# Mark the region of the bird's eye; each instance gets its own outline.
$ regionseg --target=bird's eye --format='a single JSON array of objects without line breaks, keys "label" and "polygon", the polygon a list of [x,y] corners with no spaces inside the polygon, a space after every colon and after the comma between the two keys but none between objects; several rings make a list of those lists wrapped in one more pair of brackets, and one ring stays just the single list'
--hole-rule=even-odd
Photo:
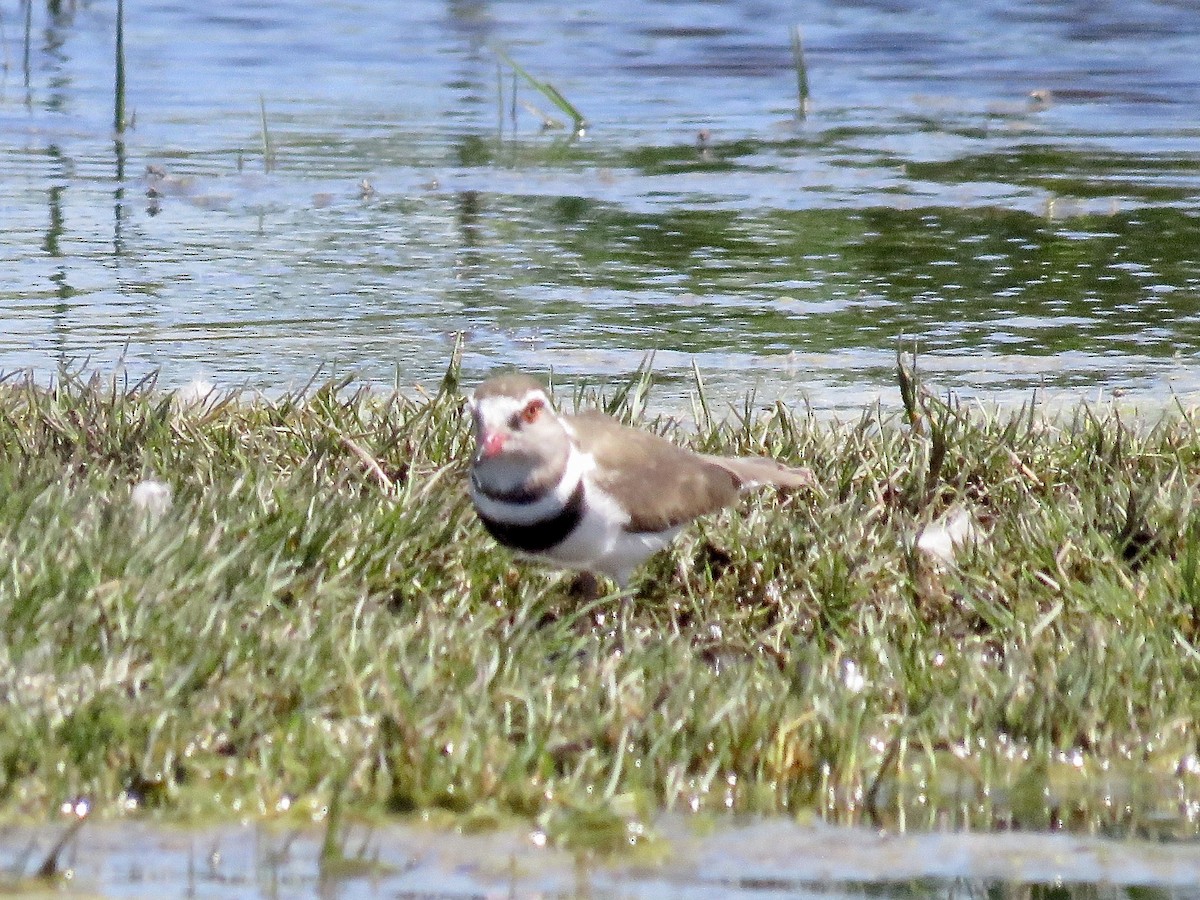
[{"label": "bird's eye", "polygon": [[521,413],[521,418],[524,423],[530,424],[536,421],[540,415],[544,407],[544,402],[540,399],[536,399],[529,402],[524,408]]}]

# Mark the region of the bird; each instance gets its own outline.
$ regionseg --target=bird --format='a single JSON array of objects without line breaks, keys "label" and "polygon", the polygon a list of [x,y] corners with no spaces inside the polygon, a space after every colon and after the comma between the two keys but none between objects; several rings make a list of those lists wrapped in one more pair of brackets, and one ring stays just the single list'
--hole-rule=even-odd
[{"label": "bird", "polygon": [[508,372],[490,377],[478,386],[467,404],[473,423],[475,450],[469,465],[469,496],[484,527],[498,543],[526,558],[540,560],[556,568],[607,576],[624,592],[639,564],[668,545],[690,521],[732,504],[743,491],[767,484],[789,489],[814,486],[812,472],[763,457],[729,457],[697,453],[650,432],[625,425],[596,409],[568,415],[557,410],[542,382],[523,372]]}]

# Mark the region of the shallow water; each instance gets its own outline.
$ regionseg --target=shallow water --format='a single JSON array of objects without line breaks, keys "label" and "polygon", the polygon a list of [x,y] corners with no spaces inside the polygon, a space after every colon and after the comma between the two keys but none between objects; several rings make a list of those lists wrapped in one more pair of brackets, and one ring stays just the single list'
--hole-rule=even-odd
[{"label": "shallow water", "polygon": [[[877,395],[892,403],[896,350],[916,347],[935,386],[986,399],[1025,398],[1034,387],[1064,398],[1125,396],[1134,403],[1200,399],[1200,122],[1200,72],[1195,65],[1200,10],[1189,2],[1135,2],[1119,5],[936,2],[555,4],[550,2],[276,3],[259,9],[219,0],[198,5],[154,0],[129,5],[125,33],[129,129],[120,141],[113,134],[114,3],[3,4],[3,69],[0,91],[0,368],[52,375],[60,365],[161,373],[168,386],[196,378],[276,390],[337,374],[404,385],[436,379],[462,334],[468,379],[507,362],[573,379],[624,376],[652,351],[668,398],[688,390],[693,361],[721,396],[781,396],[826,410],[857,410]],[[540,93],[522,85],[513,122],[511,73],[496,62],[495,44],[554,85],[588,116],[586,134],[542,130],[524,102],[564,119]],[[788,28],[802,26],[814,106],[800,121]]]},{"label": "shallow water", "polygon": [[[662,822],[660,842],[653,855],[602,858],[539,846],[538,833],[508,831],[471,835],[410,825],[353,833],[348,850],[355,862],[324,873],[318,862],[322,834],[246,825],[218,829],[184,830],[136,823],[87,826],[61,856],[59,878],[49,883],[26,879],[19,884],[26,891],[51,888],[57,896],[246,898],[509,897],[769,898],[924,897],[1193,897],[1200,888],[1200,855],[1194,846],[1064,835],[937,833],[907,835],[777,821],[700,831],[683,819]],[[9,832],[0,843],[0,861],[10,873],[54,843],[55,832]]]}]

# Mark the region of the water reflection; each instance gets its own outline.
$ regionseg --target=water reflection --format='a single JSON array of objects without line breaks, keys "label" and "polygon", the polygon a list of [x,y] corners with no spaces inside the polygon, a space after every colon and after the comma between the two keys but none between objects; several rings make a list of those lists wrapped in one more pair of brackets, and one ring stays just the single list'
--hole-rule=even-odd
[{"label": "water reflection", "polygon": [[[1196,856],[1188,846],[1041,834],[934,833],[905,835],[776,821],[737,826],[726,824],[699,830],[681,819],[658,824],[658,851],[644,858],[631,853],[605,857],[553,849],[525,830],[470,833],[426,826],[392,826],[356,832],[343,860],[320,863],[321,832],[284,826],[248,825],[217,829],[170,829],[139,822],[89,825],[73,836],[61,855],[57,871],[68,877],[49,882],[59,896],[199,896],[219,898],[315,896],[346,899],[388,896],[633,896],[646,898],[771,897],[1041,897],[1065,900],[1114,896],[1189,897],[1200,877]],[[37,887],[22,877],[61,835],[56,831],[7,831],[0,845],[6,889]]]},{"label": "water reflection", "polygon": [[122,226],[125,215],[125,178],[126,156],[124,140],[119,136],[113,141],[114,169],[113,210],[113,239],[112,244],[114,257],[119,259],[124,253],[124,244],[122,232]]},{"label": "water reflection", "polygon": [[52,145],[47,148],[47,156],[55,173],[52,177],[47,196],[49,217],[42,249],[56,263],[48,278],[53,286],[54,301],[52,307],[53,332],[59,349],[58,358],[64,360],[69,344],[71,299],[75,293],[68,279],[68,263],[61,245],[65,230],[63,206],[69,167],[58,146]]},{"label": "water reflection", "polygon": [[[13,279],[0,289],[0,368],[51,372],[65,359],[140,370],[161,366],[166,385],[201,375],[275,390],[304,383],[325,362],[369,380],[431,381],[447,362],[446,334],[465,333],[469,379],[505,362],[594,379],[626,373],[654,350],[672,403],[697,361],[715,392],[734,399],[752,388],[829,408],[890,396],[896,345],[920,347],[945,385],[969,397],[1026,396],[1033,389],[1116,391],[1153,401],[1195,381],[1200,337],[1191,310],[1200,287],[1194,139],[1180,113],[1200,98],[1191,52],[1200,22],[1175,6],[1138,1],[1114,17],[1003,4],[865,5],[743,3],[580,10],[535,4],[463,2],[382,8],[349,0],[329,5],[289,3],[251,13],[228,4],[139,6],[126,26],[128,114],[138,122],[114,143],[110,126],[123,123],[116,10],[65,3],[23,5],[24,106],[0,99],[0,161],[12,175],[0,187],[6,218],[0,260]],[[544,133],[523,102],[546,105],[527,85],[515,88],[488,45],[499,44],[589,112],[597,127],[582,141]],[[798,17],[804,29],[814,103],[809,119],[798,123],[788,24]],[[261,172],[264,109],[279,165]],[[98,210],[111,211],[111,239],[98,240]]]}]

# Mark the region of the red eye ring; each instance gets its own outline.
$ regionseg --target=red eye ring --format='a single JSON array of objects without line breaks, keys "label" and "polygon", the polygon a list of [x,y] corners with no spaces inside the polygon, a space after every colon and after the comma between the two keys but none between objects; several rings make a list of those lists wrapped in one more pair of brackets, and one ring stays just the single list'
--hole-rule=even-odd
[{"label": "red eye ring", "polygon": [[531,424],[537,420],[544,408],[544,401],[540,399],[533,399],[522,410],[520,414],[522,421],[527,424]]}]

